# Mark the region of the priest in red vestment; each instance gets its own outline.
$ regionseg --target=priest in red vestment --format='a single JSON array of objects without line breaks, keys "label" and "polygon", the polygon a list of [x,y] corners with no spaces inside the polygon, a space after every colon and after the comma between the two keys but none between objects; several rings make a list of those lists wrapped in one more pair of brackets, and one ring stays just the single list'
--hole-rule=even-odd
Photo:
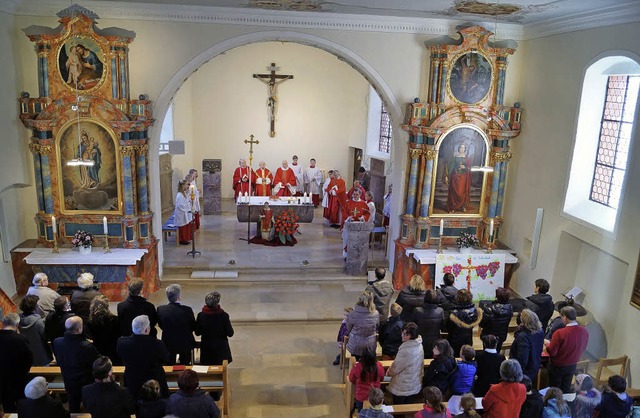
[{"label": "priest in red vestment", "polygon": [[265,162],[260,162],[259,165],[260,168],[255,171],[256,177],[256,183],[255,196],[271,196],[272,187],[273,181],[273,176],[269,169],[264,168],[266,166]]},{"label": "priest in red vestment", "polygon": [[346,257],[347,249],[347,230],[343,229],[344,225],[344,222],[367,222],[370,218],[370,211],[369,207],[365,201],[361,199],[361,192],[358,188],[353,191],[352,199],[347,201],[346,205],[344,221],[341,226],[342,230],[343,248],[343,257]]},{"label": "priest in red vestment", "polygon": [[352,195],[354,190],[359,189],[361,192],[361,198],[364,197],[365,193],[365,189],[362,186],[359,180],[354,180],[353,187],[348,191],[347,196],[348,199],[351,200],[353,199]]},{"label": "priest in red vestment", "polygon": [[329,197],[328,207],[329,213],[329,217],[328,217],[331,227],[339,228],[341,224],[341,219],[345,219],[347,217],[342,213],[345,211],[347,198],[346,189],[346,185],[343,179],[341,179],[340,174],[338,170],[334,170],[332,178],[325,190]]},{"label": "priest in red vestment", "polygon": [[296,196],[296,186],[297,186],[295,174],[288,165],[287,161],[283,159],[282,167],[278,168],[274,177],[273,184],[273,194],[277,196]]},{"label": "priest in red vestment", "polygon": [[233,195],[237,198],[241,192],[242,196],[247,193],[252,196],[255,186],[256,175],[251,168],[246,165],[246,160],[242,158],[239,162],[240,166],[235,169],[233,177],[233,187],[235,194]]}]

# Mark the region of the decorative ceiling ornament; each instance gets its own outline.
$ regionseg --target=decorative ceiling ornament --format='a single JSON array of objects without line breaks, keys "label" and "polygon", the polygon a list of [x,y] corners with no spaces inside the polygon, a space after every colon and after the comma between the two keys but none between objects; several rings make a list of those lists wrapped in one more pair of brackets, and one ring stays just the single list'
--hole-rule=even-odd
[{"label": "decorative ceiling ornament", "polygon": [[315,11],[322,10],[323,1],[313,0],[250,0],[249,7],[271,10],[280,10],[303,11]]},{"label": "decorative ceiling ornament", "polygon": [[458,12],[471,14],[495,16],[511,15],[520,11],[521,7],[511,4],[487,3],[474,0],[457,1],[454,7]]}]

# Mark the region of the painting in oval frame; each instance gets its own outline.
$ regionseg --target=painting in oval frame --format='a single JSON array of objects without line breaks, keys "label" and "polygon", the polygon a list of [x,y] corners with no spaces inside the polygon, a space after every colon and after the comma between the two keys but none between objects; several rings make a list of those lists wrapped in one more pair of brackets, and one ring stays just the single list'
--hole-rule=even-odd
[{"label": "painting in oval frame", "polygon": [[449,91],[454,100],[463,104],[474,104],[483,100],[489,93],[492,83],[492,78],[493,74],[491,62],[484,56],[476,51],[464,52],[459,56],[454,58],[449,74],[449,80],[448,85]]},{"label": "painting in oval frame", "polygon": [[[118,144],[114,135],[109,128],[97,120],[89,119],[82,119],[79,124],[75,121],[71,121],[64,125],[59,132],[56,144],[56,151],[58,158],[58,185],[60,194],[61,212],[67,214],[122,214],[122,193]],[[68,166],[66,161],[79,158],[95,161],[93,166]]]},{"label": "painting in oval frame", "polygon": [[443,134],[436,145],[438,152],[432,178],[432,190],[429,216],[470,217],[481,217],[483,213],[486,189],[486,173],[479,171],[471,171],[472,167],[482,167],[487,165],[489,161],[489,142],[484,133],[474,125],[468,124],[461,124],[454,127]]},{"label": "painting in oval frame", "polygon": [[73,90],[77,90],[85,92],[93,91],[102,85],[107,73],[106,57],[99,45],[92,37],[88,36],[79,35],[77,36],[71,36],[62,43],[58,52],[58,68],[60,76],[62,80],[62,84]]}]

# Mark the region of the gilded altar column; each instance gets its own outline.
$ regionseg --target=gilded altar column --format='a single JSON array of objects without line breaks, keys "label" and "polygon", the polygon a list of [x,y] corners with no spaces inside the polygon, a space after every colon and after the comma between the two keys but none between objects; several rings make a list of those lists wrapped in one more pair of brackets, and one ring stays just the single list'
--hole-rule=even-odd
[{"label": "gilded altar column", "polygon": [[412,245],[415,241],[415,223],[416,197],[418,181],[419,163],[422,150],[417,148],[409,148],[410,162],[410,167],[408,179],[407,195],[406,199],[405,214],[402,218],[402,222],[400,243]]},{"label": "gilded altar column", "polygon": [[488,218],[495,218],[496,214],[496,210],[498,198],[499,185],[499,181],[502,162],[498,161],[497,157],[498,153],[494,151],[492,160],[494,161],[492,177],[492,182],[490,198],[490,203],[488,213]]},{"label": "gilded altar column", "polygon": [[40,97],[48,97],[49,95],[48,63],[48,55],[50,52],[51,46],[45,43],[39,43],[36,45],[37,53],[37,60],[38,82],[39,93]]},{"label": "gilded altar column", "polygon": [[147,213],[149,210],[148,195],[147,172],[147,163],[148,145],[144,145],[137,147],[137,162],[136,166],[137,172],[137,187],[138,209],[139,213]]},{"label": "gilded altar column", "polygon": [[447,59],[447,54],[441,54],[441,58],[442,63],[440,67],[440,76],[439,99],[439,103],[445,103],[446,93],[447,80],[448,70]]},{"label": "gilded altar column", "polygon": [[45,212],[44,195],[42,184],[42,171],[40,150],[41,146],[35,143],[30,143],[29,148],[33,155],[36,190],[38,209],[39,212]]},{"label": "gilded altar column", "polygon": [[111,83],[112,95],[114,99],[118,97],[118,74],[117,67],[118,69],[117,58],[117,47],[112,45],[111,49],[112,53],[111,66]]},{"label": "gilded altar column", "polygon": [[504,198],[505,185],[508,162],[511,159],[512,155],[510,152],[506,151],[500,154],[500,158],[502,161],[499,183],[498,188],[498,196],[496,208],[496,216],[501,217],[502,215],[502,209]]},{"label": "gilded altar column", "polygon": [[50,158],[51,146],[40,146],[40,154],[42,185],[45,213],[53,215],[54,213],[54,205],[50,164]]},{"label": "gilded altar column", "polygon": [[131,248],[137,246],[137,235],[136,231],[137,227],[137,220],[135,217],[135,208],[136,202],[134,184],[134,166],[135,150],[133,146],[121,146],[120,150],[122,157],[122,167],[124,198],[124,214],[123,218],[124,240],[124,248]]},{"label": "gilded altar column", "polygon": [[437,151],[433,149],[427,149],[426,152],[426,161],[423,179],[423,184],[421,196],[421,200],[419,214],[420,218],[425,218],[428,216],[431,197],[432,186],[433,170],[434,160],[437,156]]},{"label": "gilded altar column", "polygon": [[499,56],[496,61],[498,66],[497,88],[496,91],[496,104],[500,106],[504,104],[504,94],[506,77],[507,57],[505,56]]},{"label": "gilded altar column", "polygon": [[436,51],[431,54],[431,70],[430,93],[429,102],[435,103],[438,99],[438,94],[439,80],[438,78],[439,74],[439,70],[440,64],[439,55]]}]

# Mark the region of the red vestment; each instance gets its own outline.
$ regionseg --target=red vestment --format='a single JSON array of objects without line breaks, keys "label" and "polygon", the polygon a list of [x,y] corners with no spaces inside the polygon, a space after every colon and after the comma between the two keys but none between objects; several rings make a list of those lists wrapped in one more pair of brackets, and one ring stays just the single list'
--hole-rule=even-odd
[{"label": "red vestment", "polygon": [[465,211],[469,205],[470,201],[471,175],[469,158],[463,157],[454,157],[451,163],[451,167],[448,167],[449,171],[449,182],[447,202],[447,212],[460,211]]},{"label": "red vestment", "polygon": [[256,183],[255,196],[271,196],[271,193],[273,181],[273,176],[269,170],[265,168],[265,169],[260,168],[255,171],[256,177]]},{"label": "red vestment", "polygon": [[360,218],[364,218],[365,222],[369,220],[370,216],[369,208],[366,202],[362,200],[355,201],[349,200],[346,204],[346,208],[345,212],[346,214],[345,221],[349,216],[354,221],[364,221]]},{"label": "red vestment", "polygon": [[347,198],[346,191],[346,185],[343,179],[339,178],[340,179],[332,179],[325,190],[329,197],[328,208],[329,212],[328,217],[330,224],[337,225],[341,223],[341,214],[343,219],[347,217],[341,212],[345,211]]},{"label": "red vestment", "polygon": [[239,193],[248,193],[252,195],[255,189],[255,184],[256,176],[255,172],[248,167],[237,167],[234,172],[233,179],[233,188],[235,193],[234,196],[238,197]]},{"label": "red vestment", "polygon": [[273,182],[274,187],[274,191],[277,190],[275,195],[280,196],[290,196],[295,195],[295,192],[291,194],[291,191],[287,185],[288,184],[295,189],[297,184],[294,172],[289,167],[285,170],[281,167],[276,170],[276,173]]}]

